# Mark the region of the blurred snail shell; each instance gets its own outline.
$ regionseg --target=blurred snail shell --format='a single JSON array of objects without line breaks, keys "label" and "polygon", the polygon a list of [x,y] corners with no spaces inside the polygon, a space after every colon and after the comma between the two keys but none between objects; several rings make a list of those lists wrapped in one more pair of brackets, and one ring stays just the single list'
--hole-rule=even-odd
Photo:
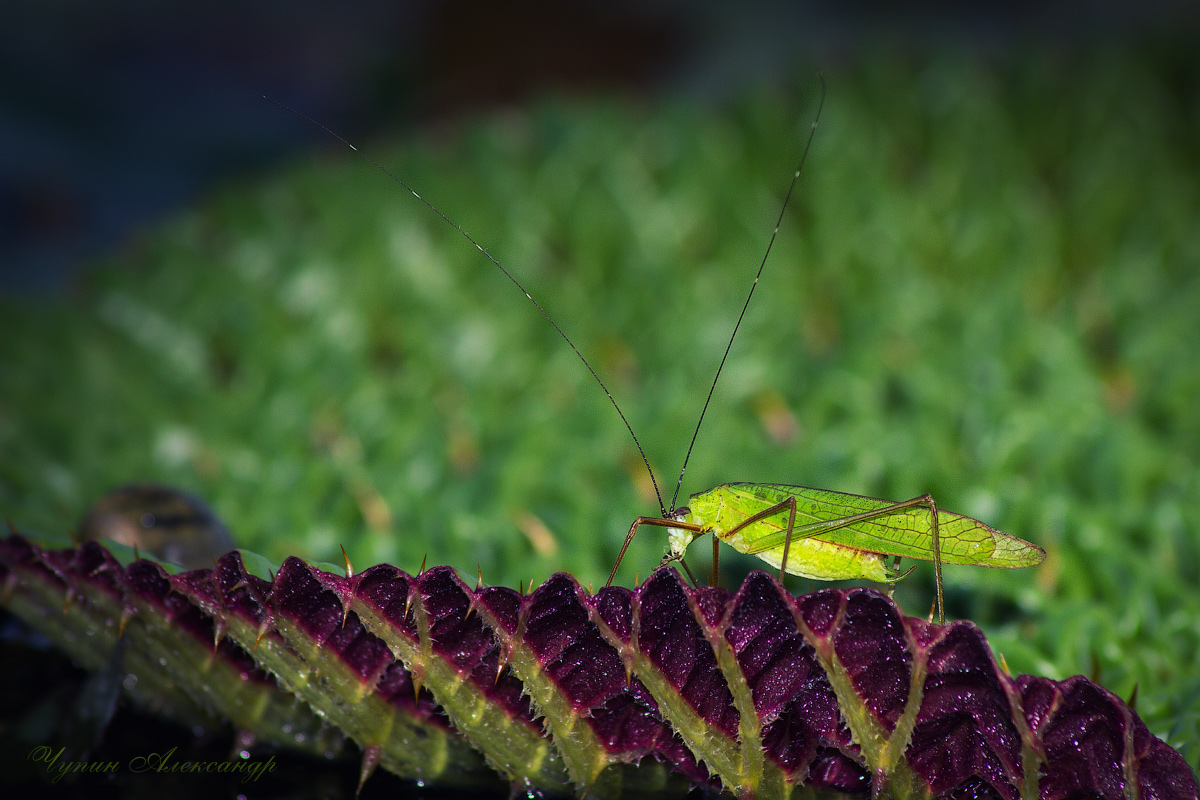
[{"label": "blurred snail shell", "polygon": [[106,539],[138,549],[156,558],[189,569],[211,567],[214,561],[236,547],[229,531],[211,509],[196,496],[168,486],[147,483],[122,486],[107,494],[90,507],[80,524],[80,539],[84,541]]}]

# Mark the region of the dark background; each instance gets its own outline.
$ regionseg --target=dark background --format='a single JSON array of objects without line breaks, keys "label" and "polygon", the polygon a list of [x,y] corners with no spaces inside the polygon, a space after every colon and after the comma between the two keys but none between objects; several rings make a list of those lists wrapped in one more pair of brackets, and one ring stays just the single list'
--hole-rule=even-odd
[{"label": "dark background", "polygon": [[183,207],[223,178],[265,171],[297,150],[323,140],[324,134],[261,99],[268,94],[357,139],[374,128],[437,125],[477,110],[526,101],[543,93],[686,93],[716,100],[750,83],[795,70],[801,59],[834,66],[880,44],[917,50],[948,48],[976,51],[984,58],[1010,57],[1031,45],[1073,48],[1134,39],[1152,48],[1185,46],[1200,30],[1198,4],[1181,0],[1130,2],[831,3],[770,0],[740,4],[690,0],[500,3],[477,0],[329,3],[295,0],[254,3],[120,0],[103,4],[67,1],[8,5],[0,14],[0,291],[43,292],[65,287],[81,262],[118,244],[132,232]]}]

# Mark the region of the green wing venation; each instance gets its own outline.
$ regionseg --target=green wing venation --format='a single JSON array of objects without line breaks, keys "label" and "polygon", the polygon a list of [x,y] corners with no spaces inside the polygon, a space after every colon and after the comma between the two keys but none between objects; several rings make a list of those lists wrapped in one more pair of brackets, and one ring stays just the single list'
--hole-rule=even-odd
[{"label": "green wing venation", "polygon": [[[1044,556],[1040,548],[1019,538],[995,529],[976,519],[939,509],[939,528],[942,563],[1010,568],[1030,566],[1040,563]],[[922,560],[933,560],[932,521],[927,507],[912,507],[872,520],[861,521],[845,528],[819,533],[811,538],[855,549]],[[744,519],[752,513],[793,496],[797,499],[796,527],[814,522],[834,520],[895,505],[894,501],[829,490],[779,484],[725,484],[710,491],[724,491],[752,509],[750,513],[730,509],[730,503],[722,504]],[[754,524],[755,531],[744,538],[754,540],[753,553],[783,546],[786,536],[786,511]]]}]

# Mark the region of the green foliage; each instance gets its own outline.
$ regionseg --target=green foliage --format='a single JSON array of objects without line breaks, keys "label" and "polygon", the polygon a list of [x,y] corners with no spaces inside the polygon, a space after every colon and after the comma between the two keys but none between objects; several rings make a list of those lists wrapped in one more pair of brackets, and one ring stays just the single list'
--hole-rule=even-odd
[{"label": "green foliage", "polygon": [[[684,495],[728,481],[795,483],[903,500],[929,490],[939,503],[1044,546],[1050,557],[1034,571],[946,568],[948,613],[977,621],[1014,669],[1061,677],[1084,671],[1125,697],[1138,686],[1138,711],[1154,731],[1199,763],[1200,661],[1200,382],[1196,314],[1200,304],[1200,151],[1194,68],[1108,52],[1087,60],[1039,56],[1001,67],[954,57],[918,62],[886,57],[829,76],[830,96],[810,160],[690,462]],[[337,560],[342,543],[358,567],[385,560],[415,571],[423,557],[511,586],[561,570],[600,584],[634,515],[657,512],[626,431],[575,356],[495,268],[412,197],[348,153],[337,152],[264,183],[228,187],[196,210],[128,245],[63,301],[4,298],[0,359],[0,512],[24,527],[61,532],[109,487],[138,479],[177,484],[209,500],[243,546],[269,556]],[[361,143],[473,235],[521,278],[598,368],[638,431],[668,497],[710,379],[763,250],[813,112],[817,81],[809,76],[714,109],[676,100],[641,108],[624,102],[552,103],[398,143]],[[932,567],[924,566],[897,590],[902,606],[920,614],[932,599]],[[625,580],[656,565],[666,542],[645,531],[628,554]],[[751,567],[725,550],[723,565]]]}]

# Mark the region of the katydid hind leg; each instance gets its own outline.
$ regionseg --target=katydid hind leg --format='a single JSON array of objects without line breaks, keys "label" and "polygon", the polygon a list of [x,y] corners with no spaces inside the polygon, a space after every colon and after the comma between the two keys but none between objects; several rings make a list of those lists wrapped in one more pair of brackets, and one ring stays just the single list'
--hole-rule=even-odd
[{"label": "katydid hind leg", "polygon": [[924,505],[930,509],[933,558],[935,573],[935,582],[936,602],[939,624],[945,626],[945,618],[939,520],[938,510],[932,494],[927,494],[909,500],[891,507],[891,511],[903,507],[913,507]]},{"label": "katydid hind leg", "polygon": [[[945,621],[939,523],[937,506],[931,494],[927,494],[894,504],[878,510],[845,518],[848,524],[890,514],[908,508],[926,506],[930,509],[933,558],[935,573],[935,582],[936,602],[939,624],[944,625]],[[899,557],[893,566],[898,569]]]},{"label": "katydid hind leg", "polygon": [[[785,549],[782,567],[786,567],[787,552],[793,539],[808,538],[851,525],[890,515],[909,508],[924,506],[930,508],[933,558],[935,570],[936,597],[940,625],[945,623],[940,540],[940,528],[936,503],[929,493],[874,510],[822,522],[797,537],[794,529],[795,497],[790,497],[749,517],[724,534],[728,536],[756,522],[774,515],[790,505],[792,512],[784,542]],[[745,552],[753,555],[771,548],[772,544],[750,549]]]},{"label": "katydid hind leg", "polygon": [[847,525],[894,513],[909,508],[926,506],[930,509],[933,559],[935,571],[935,587],[939,624],[945,625],[939,521],[937,507],[932,495],[927,493],[877,510],[844,518]]},{"label": "katydid hind leg", "polygon": [[789,498],[789,518],[780,568],[780,583],[783,584],[786,569],[790,546],[794,530],[797,511],[797,504],[794,496]]},{"label": "katydid hind leg", "polygon": [[943,587],[938,510],[935,502],[929,493],[924,496],[927,500],[931,512],[936,591],[939,620],[939,625],[945,625],[945,616],[943,592]]},{"label": "katydid hind leg", "polygon": [[871,512],[849,516],[843,519],[847,525],[887,515],[909,508],[926,506],[930,509],[933,559],[935,571],[935,581],[936,601],[939,623],[944,626],[945,618],[938,510],[932,495],[927,493]]}]

